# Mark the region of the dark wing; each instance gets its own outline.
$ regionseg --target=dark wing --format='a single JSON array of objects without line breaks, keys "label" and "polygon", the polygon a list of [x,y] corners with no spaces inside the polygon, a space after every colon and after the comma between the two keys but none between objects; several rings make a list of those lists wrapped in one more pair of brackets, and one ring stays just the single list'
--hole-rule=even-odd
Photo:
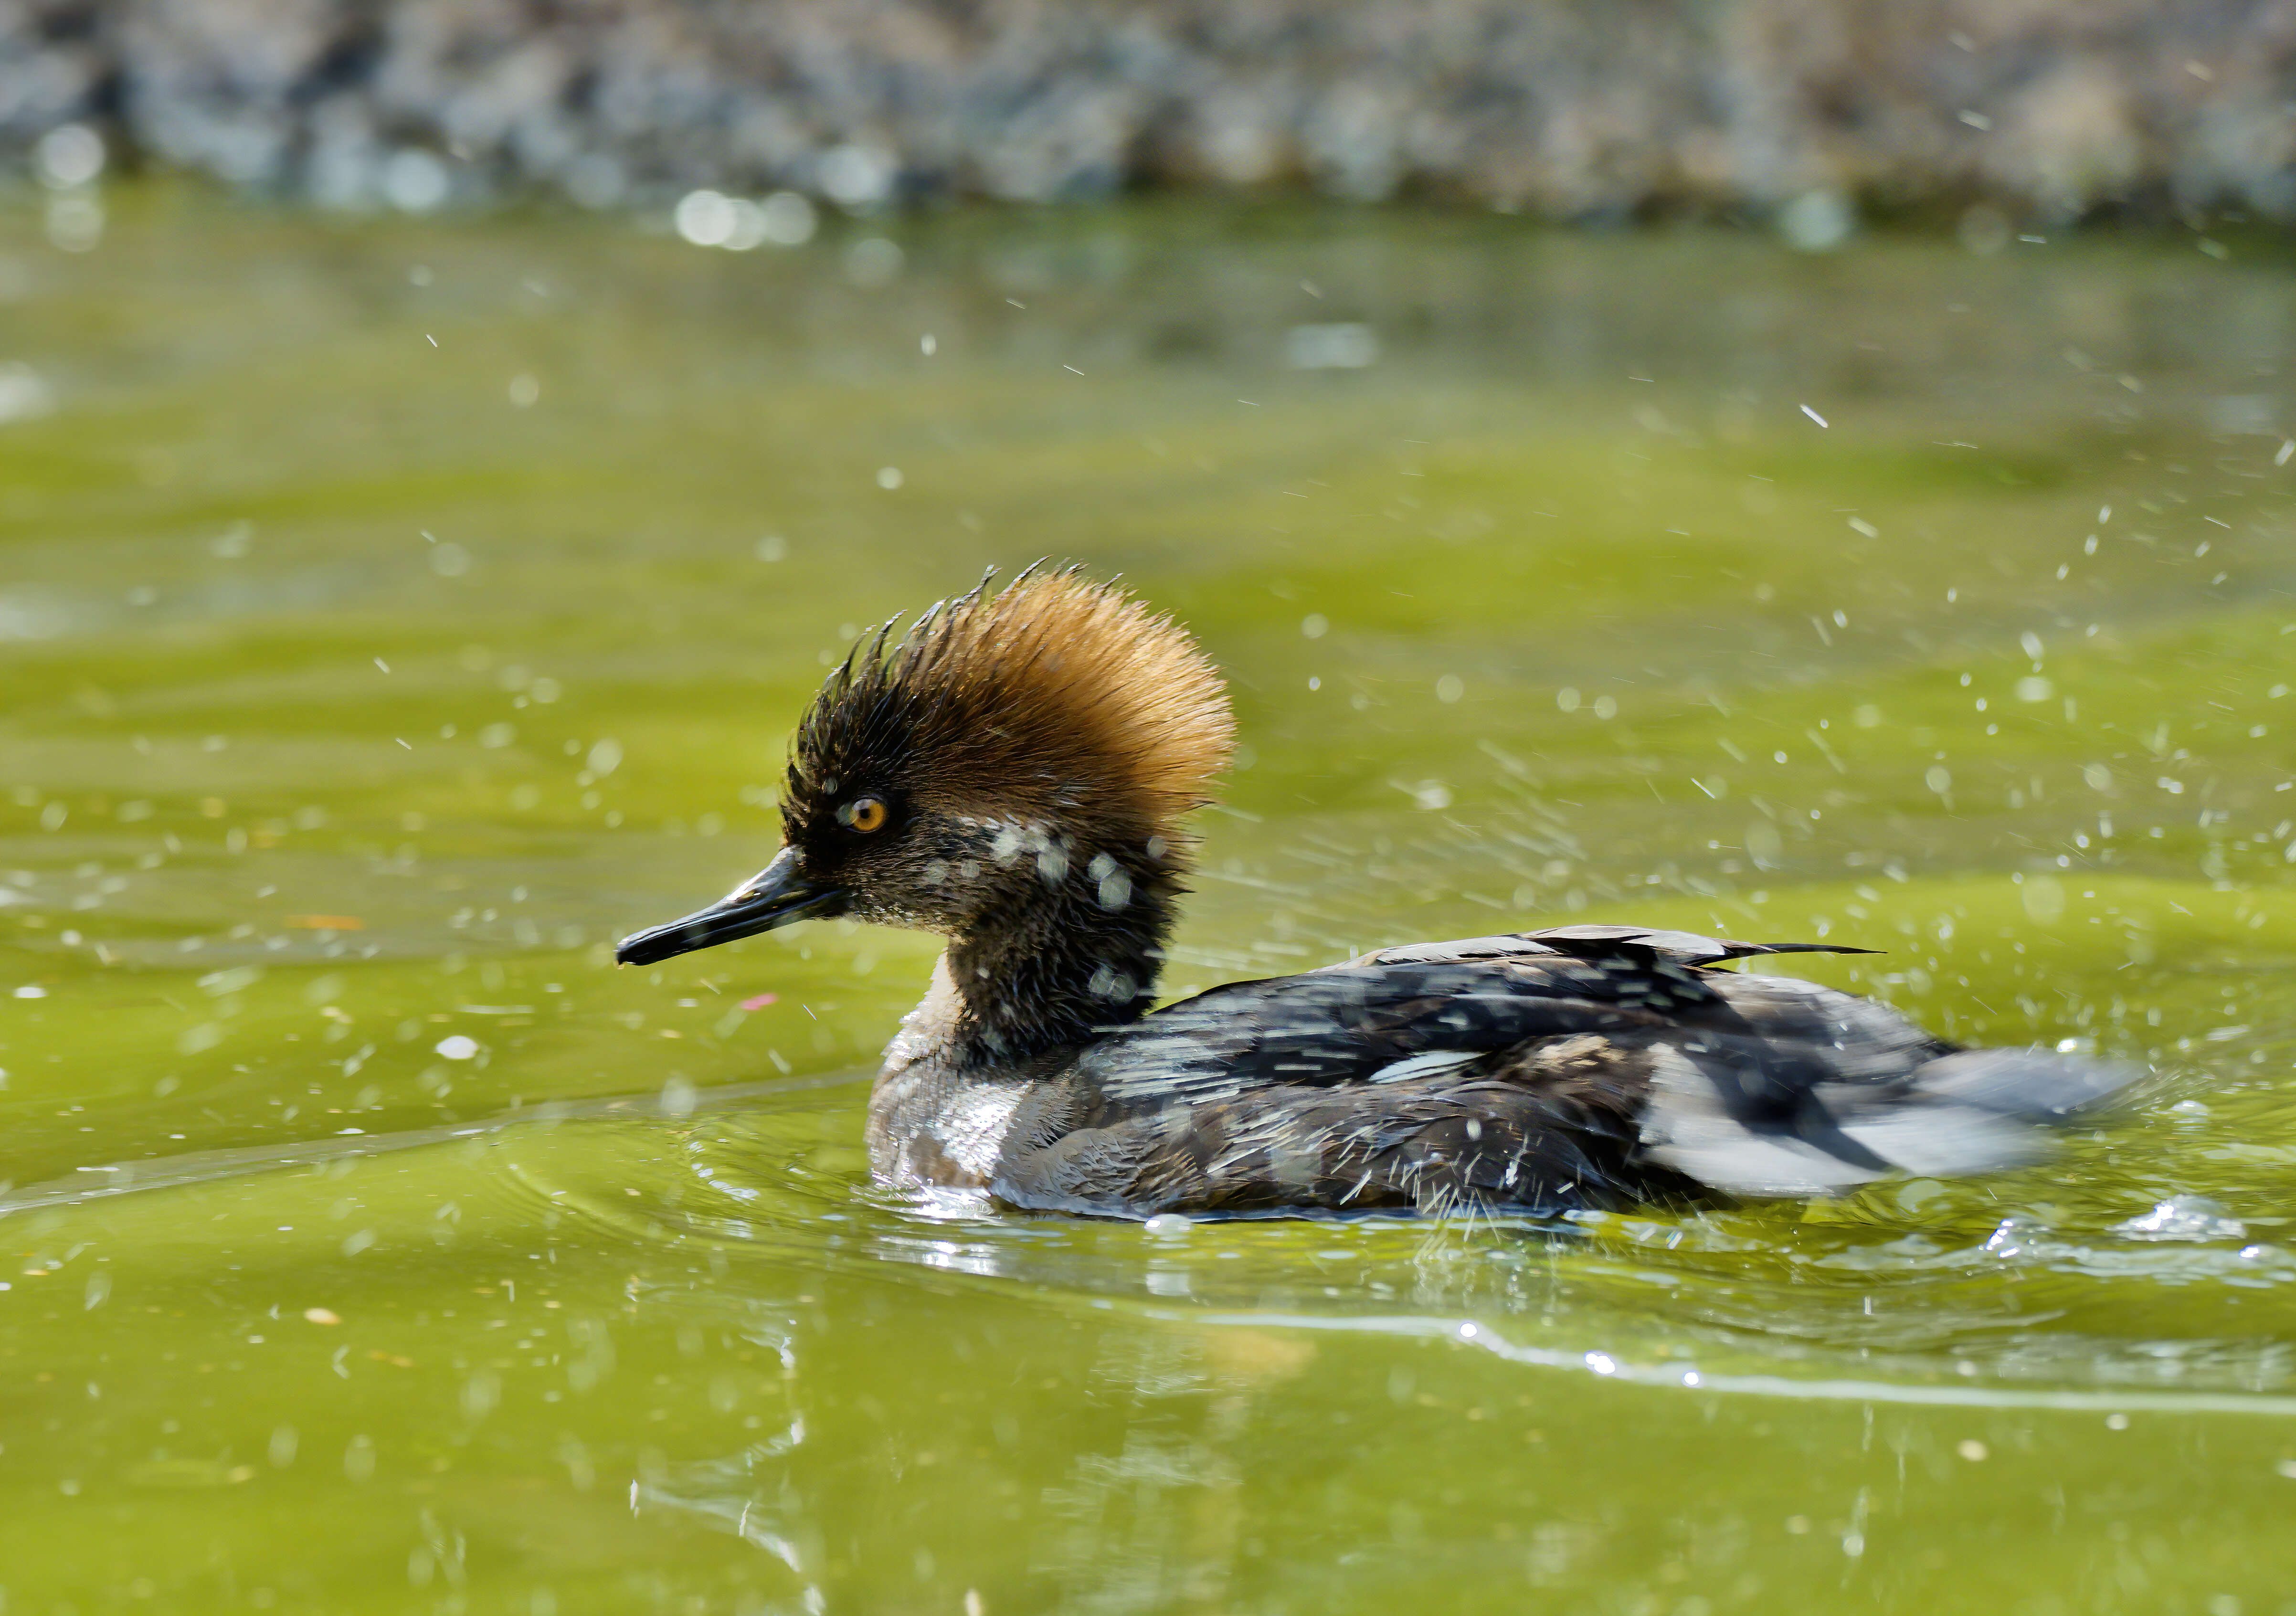
[{"label": "dark wing", "polygon": [[1374,952],[1346,963],[1347,966],[1396,964],[1481,961],[1547,954],[1600,959],[1661,959],[1677,965],[1706,966],[1758,956],[1802,953],[1869,954],[1878,951],[1820,943],[1757,944],[1677,931],[1603,924],[1582,924],[1528,932],[1396,947]]},{"label": "dark wing", "polygon": [[1320,1087],[1362,1082],[1402,1081],[1538,1039],[1662,1025],[1724,1006],[1704,973],[1652,956],[1584,958],[1547,951],[1477,959],[1348,964],[1266,981],[1231,984],[1164,1008],[1108,1035],[1081,1055],[1074,1073],[1113,1116],[1175,1104],[1202,1104],[1274,1086]]},{"label": "dark wing", "polygon": [[1136,1215],[1168,1209],[1500,1205],[1552,1210],[1708,1190],[1739,1195],[1800,1194],[1848,1187],[1898,1170],[1941,1175],[1991,1170],[2038,1154],[2038,1124],[2069,1120],[2127,1084],[2133,1070],[2032,1051],[1956,1051],[1879,1004],[1804,981],[1703,969],[1704,962],[1793,949],[1627,928],[1579,928],[1393,949],[1303,975],[1224,987],[1152,1014],[1093,1046],[1054,1088],[1062,1115],[1019,1130],[996,1187],[1017,1204]]}]

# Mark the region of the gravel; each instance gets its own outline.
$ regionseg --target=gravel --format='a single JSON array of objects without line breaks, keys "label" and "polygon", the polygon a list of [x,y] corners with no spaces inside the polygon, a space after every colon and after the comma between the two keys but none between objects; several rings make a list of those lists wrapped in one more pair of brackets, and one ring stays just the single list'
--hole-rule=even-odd
[{"label": "gravel", "polygon": [[67,125],[100,133],[116,164],[156,163],[337,209],[426,209],[543,187],[600,208],[712,188],[734,195],[797,192],[856,210],[956,195],[1035,203],[1092,198],[1138,186],[1301,190],[1367,201],[1409,194],[1584,220],[1660,211],[1756,210],[1819,247],[1876,208],[1980,206],[2051,223],[2111,208],[2295,214],[2296,0],[0,0],[0,147],[32,161],[41,138]]}]

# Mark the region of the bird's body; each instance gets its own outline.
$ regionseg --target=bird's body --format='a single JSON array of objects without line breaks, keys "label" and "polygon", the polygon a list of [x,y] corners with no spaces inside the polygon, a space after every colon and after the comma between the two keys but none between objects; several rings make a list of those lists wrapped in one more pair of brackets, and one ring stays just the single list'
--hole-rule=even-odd
[{"label": "bird's body", "polygon": [[948,1058],[947,985],[911,1014],[873,1089],[867,1136],[874,1171],[892,1183],[985,1187],[1015,1206],[1128,1217],[1163,1212],[1488,1209],[1552,1213],[1710,1193],[1771,1196],[1837,1190],[1896,1171],[1965,1173],[2027,1160],[2034,1142],[2030,1126],[2101,1099],[2118,1081],[2111,1070],[2013,1051],[1956,1052],[1881,1005],[1803,981],[1713,968],[1747,955],[1797,951],[1623,927],[1583,926],[1382,951],[1298,976],[1226,985],[1012,1067],[978,1073]]},{"label": "bird's body", "polygon": [[843,914],[941,930],[952,939],[926,996],[890,1045],[871,1098],[866,1137],[874,1174],[889,1184],[978,1187],[1016,1207],[1109,1216],[1406,1209],[1555,1212],[1649,1200],[1825,1193],[1903,1170],[1934,1175],[1989,1170],[2036,1154],[2037,1128],[2091,1108],[2128,1080],[2124,1070],[2026,1050],[1957,1051],[1874,1002],[1790,978],[1726,969],[1746,956],[1827,950],[1599,924],[1387,949],[1292,977],[1234,984],[1151,1010],[1189,843],[1176,824],[1226,753],[1231,730],[1216,677],[1180,629],[1074,574],[1036,574],[934,611],[887,655],[882,635],[832,677],[800,733],[783,813],[788,844],[771,867],[717,906],[625,942],[623,959],[652,960],[814,915]]}]

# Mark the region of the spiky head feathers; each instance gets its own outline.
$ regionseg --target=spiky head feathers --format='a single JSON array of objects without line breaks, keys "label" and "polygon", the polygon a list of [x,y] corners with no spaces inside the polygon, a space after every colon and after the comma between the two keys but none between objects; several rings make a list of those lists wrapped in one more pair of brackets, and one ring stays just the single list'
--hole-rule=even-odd
[{"label": "spiky head feathers", "polygon": [[791,846],[858,858],[864,870],[905,848],[906,863],[944,865],[968,838],[955,827],[970,826],[986,837],[1015,833],[1040,853],[1056,844],[1086,860],[1102,846],[1150,844],[1154,857],[1180,845],[1179,817],[1206,800],[1207,781],[1227,763],[1234,731],[1220,677],[1183,628],[1122,592],[1069,570],[1024,573],[996,594],[982,587],[930,611],[897,642],[890,626],[863,641],[824,685],[797,733],[782,812]]}]

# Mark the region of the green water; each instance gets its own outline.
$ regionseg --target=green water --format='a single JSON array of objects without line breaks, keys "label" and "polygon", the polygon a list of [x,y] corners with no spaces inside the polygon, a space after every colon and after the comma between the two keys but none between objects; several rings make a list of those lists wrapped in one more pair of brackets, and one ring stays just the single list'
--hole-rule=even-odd
[{"label": "green water", "polygon": [[[0,476],[0,1501],[5,1612],[2287,1612],[2296,1497],[2296,466],[2282,464],[2296,275],[2268,242],[2209,257],[2184,236],[2020,242],[1988,259],[1931,240],[1869,241],[1823,259],[1724,233],[1581,236],[1408,212],[969,214],[845,227],[798,251],[703,251],[622,220],[331,223],[161,189],[116,193],[94,251],[58,252],[21,197],[1,210]],[[1521,1227],[1402,1222],[1201,1224],[1177,1238],[875,1191],[857,1145],[866,1070],[929,968],[928,939],[817,923],[639,973],[611,968],[611,939],[692,907],[768,858],[782,740],[824,664],[865,624],[1046,553],[1118,572],[1193,625],[1233,677],[1248,750],[1217,813],[1169,987],[1293,970],[1377,944],[1582,916],[1887,948],[1808,965],[1965,1038],[2093,1047],[2158,1070],[2129,1113],[2038,1167],[1976,1184],[1894,1183],[1841,1202]],[[2185,1240],[2130,1225],[2174,1199]]]}]

